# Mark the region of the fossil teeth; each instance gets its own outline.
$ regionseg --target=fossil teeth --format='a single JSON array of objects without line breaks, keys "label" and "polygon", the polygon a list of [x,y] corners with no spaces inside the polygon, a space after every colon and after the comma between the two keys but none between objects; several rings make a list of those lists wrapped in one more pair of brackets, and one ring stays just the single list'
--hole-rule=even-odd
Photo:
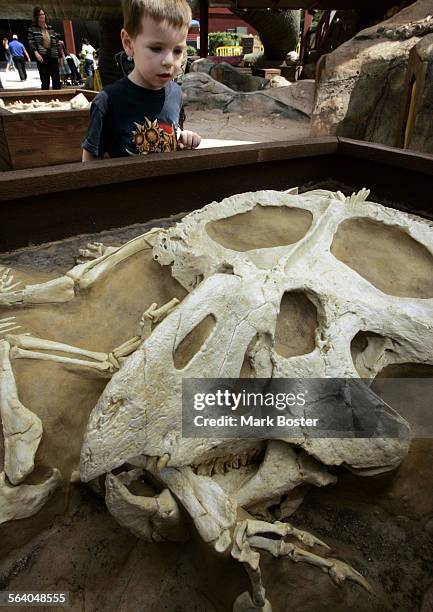
[{"label": "fossil teeth", "polygon": [[214,467],[214,473],[219,474],[224,474],[224,458],[220,458],[216,460]]},{"label": "fossil teeth", "polygon": [[206,471],[205,475],[210,476],[212,475],[212,471],[214,464],[214,460],[212,460],[204,464]]},{"label": "fossil teeth", "polygon": [[241,466],[245,466],[247,464],[248,458],[246,453],[242,453],[239,458],[240,460]]},{"label": "fossil teeth", "polygon": [[166,453],[160,457],[157,462],[156,468],[159,472],[160,471],[166,467],[170,459],[170,455],[167,453]]},{"label": "fossil teeth", "polygon": [[198,466],[196,470],[197,475],[207,476],[209,472],[208,464],[204,463]]},{"label": "fossil teeth", "polygon": [[232,462],[232,468],[237,469],[239,466],[239,456],[234,456]]}]

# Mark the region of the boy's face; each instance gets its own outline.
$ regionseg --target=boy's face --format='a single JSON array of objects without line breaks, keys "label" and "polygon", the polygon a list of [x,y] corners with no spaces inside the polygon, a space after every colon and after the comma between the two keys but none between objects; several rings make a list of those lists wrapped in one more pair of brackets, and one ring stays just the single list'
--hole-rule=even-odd
[{"label": "boy's face", "polygon": [[186,48],[187,30],[176,28],[164,22],[158,23],[150,19],[143,18],[141,31],[135,38],[131,38],[124,28],[121,33],[122,41],[125,52],[134,59],[135,68],[128,77],[137,84],[149,89],[159,89],[163,87],[180,72],[184,49]]}]

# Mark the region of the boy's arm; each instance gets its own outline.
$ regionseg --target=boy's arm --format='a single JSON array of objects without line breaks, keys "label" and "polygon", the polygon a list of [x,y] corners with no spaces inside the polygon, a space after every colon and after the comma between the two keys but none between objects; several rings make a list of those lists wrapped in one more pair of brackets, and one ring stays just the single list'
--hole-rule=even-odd
[{"label": "boy's arm", "polygon": [[201,137],[196,133],[188,130],[184,130],[184,124],[186,117],[185,111],[182,102],[182,98],[181,87],[177,83],[172,84],[177,87],[179,98],[179,110],[178,131],[179,129],[177,141],[179,149],[193,149],[199,146],[201,141]]},{"label": "boy's arm", "polygon": [[91,152],[84,148],[83,147],[82,154],[82,162],[92,161],[95,160],[103,158],[101,156],[99,157],[94,156]]},{"label": "boy's arm", "polygon": [[88,131],[85,139],[82,144],[83,153],[82,154],[82,162],[90,161],[103,158],[105,150],[104,143],[105,126],[107,119],[107,108],[108,100],[105,92],[101,92],[94,100],[91,107],[89,125]]}]

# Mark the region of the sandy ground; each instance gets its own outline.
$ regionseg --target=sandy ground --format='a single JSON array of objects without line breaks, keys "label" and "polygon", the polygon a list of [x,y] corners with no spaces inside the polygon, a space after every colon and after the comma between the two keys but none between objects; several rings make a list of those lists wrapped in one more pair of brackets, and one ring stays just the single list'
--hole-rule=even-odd
[{"label": "sandy ground", "polygon": [[206,110],[199,110],[187,108],[185,128],[197,132],[205,139],[217,139],[260,142],[308,138],[310,128],[309,121],[294,121],[276,114],[272,114],[266,117],[256,116],[252,114],[224,113],[220,109]]}]

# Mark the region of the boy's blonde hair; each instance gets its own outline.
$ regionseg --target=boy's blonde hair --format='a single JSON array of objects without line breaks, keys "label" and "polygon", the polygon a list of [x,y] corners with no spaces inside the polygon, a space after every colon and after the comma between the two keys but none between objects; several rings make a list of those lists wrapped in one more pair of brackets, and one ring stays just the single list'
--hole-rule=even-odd
[{"label": "boy's blonde hair", "polygon": [[166,22],[173,27],[181,29],[189,29],[192,17],[191,9],[186,0],[122,0],[122,5],[124,20],[124,28],[132,38],[138,35],[141,31],[142,17],[151,19],[157,23]]}]

